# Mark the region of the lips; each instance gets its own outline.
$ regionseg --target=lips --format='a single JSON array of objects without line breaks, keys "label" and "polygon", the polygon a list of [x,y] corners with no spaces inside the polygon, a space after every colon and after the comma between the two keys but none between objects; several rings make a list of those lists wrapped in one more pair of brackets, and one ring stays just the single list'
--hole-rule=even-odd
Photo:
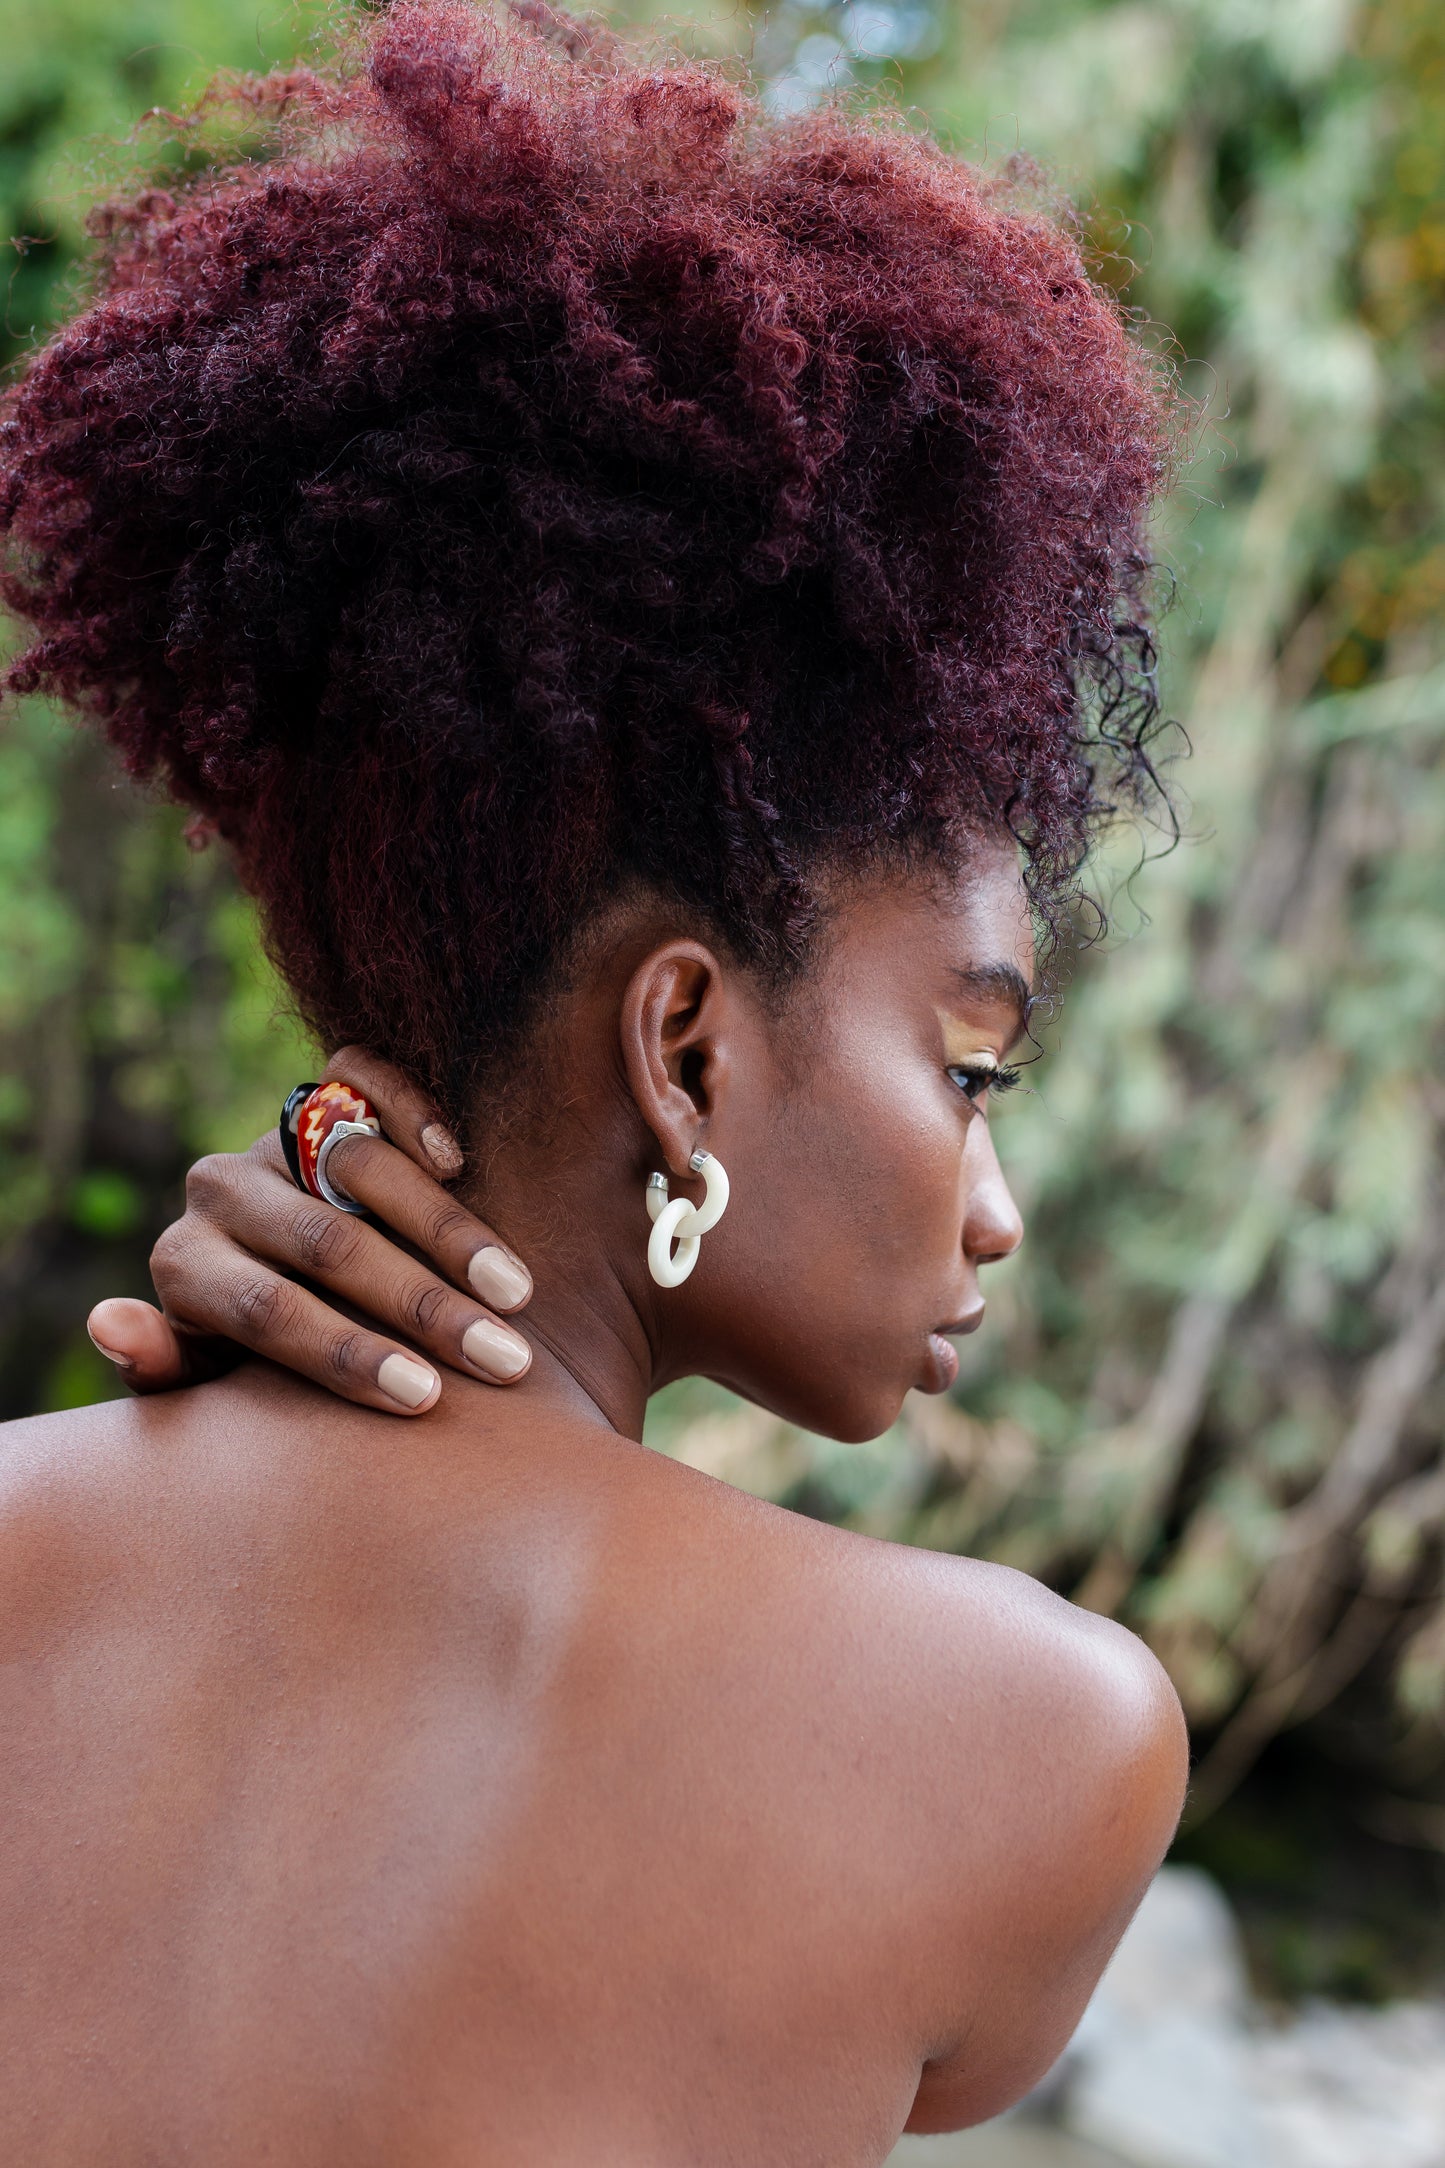
[{"label": "lips", "polygon": [[962,1316],[933,1328],[927,1336],[923,1374],[918,1383],[926,1393],[939,1394],[948,1391],[957,1380],[959,1369],[958,1349],[953,1345],[954,1340],[977,1330],[984,1317],[985,1305],[981,1300]]},{"label": "lips", "polygon": [[959,1365],[958,1352],[952,1340],[934,1331],[928,1337],[925,1357],[918,1383],[923,1392],[936,1395],[947,1392],[957,1380]]},{"label": "lips", "polygon": [[936,1326],[932,1330],[934,1335],[945,1339],[970,1334],[977,1330],[982,1323],[985,1312],[985,1304],[981,1301],[962,1317]]}]

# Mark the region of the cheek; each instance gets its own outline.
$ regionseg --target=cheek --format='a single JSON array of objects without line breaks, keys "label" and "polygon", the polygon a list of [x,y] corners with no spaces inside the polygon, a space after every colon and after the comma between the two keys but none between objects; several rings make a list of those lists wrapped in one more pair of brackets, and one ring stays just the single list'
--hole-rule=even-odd
[{"label": "cheek", "polygon": [[866,1246],[878,1276],[874,1287],[880,1291],[890,1281],[900,1290],[921,1278],[936,1285],[939,1271],[951,1267],[960,1251],[962,1234],[963,1126],[956,1112],[916,1103],[901,1106],[896,1102],[879,1110],[879,1119],[861,1141],[855,1194],[860,1244]]},{"label": "cheek", "polygon": [[[813,1102],[806,1117],[821,1189],[810,1215],[832,1258],[852,1260],[857,1287],[876,1306],[888,1306],[891,1292],[904,1296],[922,1280],[932,1286],[954,1263],[962,1242],[966,1116],[951,1101],[933,1069],[874,1061],[851,1065],[842,1087]],[[781,1132],[790,1159],[804,1148],[801,1111]]]},{"label": "cheek", "polygon": [[963,1120],[933,1092],[901,1090],[895,1073],[871,1091],[855,1090],[791,1109],[776,1121],[755,1166],[755,1192],[737,1214],[725,1272],[711,1285],[709,1330],[720,1330],[729,1352],[719,1374],[800,1427],[847,1440],[878,1437],[896,1418],[905,1393],[918,1380],[926,1332],[957,1304],[962,1234]]},{"label": "cheek", "polygon": [[963,1225],[965,1139],[971,1126],[927,1065],[864,1062],[834,1066],[804,1094],[779,1095],[738,1133],[733,1203],[688,1287],[697,1366],[804,1428],[855,1441],[878,1436],[895,1420],[906,1390],[917,1381],[926,1332],[957,1306]]}]

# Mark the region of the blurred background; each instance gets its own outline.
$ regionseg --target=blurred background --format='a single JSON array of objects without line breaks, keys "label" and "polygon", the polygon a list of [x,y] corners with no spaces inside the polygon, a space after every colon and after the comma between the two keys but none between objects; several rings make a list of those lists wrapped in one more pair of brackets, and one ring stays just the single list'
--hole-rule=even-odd
[{"label": "blurred background", "polygon": [[[798,1434],[704,1386],[676,1389],[655,1407],[656,1442],[742,1485],[862,1530],[1010,1561],[1143,1632],[1170,1668],[1196,1732],[1197,1779],[1178,1855],[1228,1893],[1261,2007],[1315,1995],[1392,2004],[1445,1991],[1445,1231],[1441,1147],[1445,1108],[1445,12],[1423,0],[794,0],[769,10],[705,1],[651,15],[700,50],[750,54],[780,112],[852,86],[917,112],[955,149],[993,164],[1024,151],[1073,203],[1100,272],[1179,367],[1199,412],[1193,452],[1160,529],[1167,701],[1194,746],[1180,770],[1186,842],[1125,834],[1098,872],[1115,932],[1069,969],[1029,1081],[998,1113],[999,1147],[1032,1226],[1021,1258],[996,1273],[989,1330],[967,1345],[956,1400],[912,1407],[894,1434],[860,1451]],[[39,706],[6,717],[0,746],[0,1415],[70,1406],[115,1390],[83,1327],[99,1295],[148,1291],[146,1256],[197,1153],[249,1142],[314,1058],[287,1017],[221,856],[187,851],[180,818],[117,782],[95,744]],[[18,237],[4,268],[3,358],[19,356],[67,307],[85,212],[131,154],[115,150],[150,108],[178,105],[217,67],[257,68],[303,51],[325,15],[251,0],[0,0],[0,233]],[[143,155],[182,168],[194,153],[162,122]]]}]

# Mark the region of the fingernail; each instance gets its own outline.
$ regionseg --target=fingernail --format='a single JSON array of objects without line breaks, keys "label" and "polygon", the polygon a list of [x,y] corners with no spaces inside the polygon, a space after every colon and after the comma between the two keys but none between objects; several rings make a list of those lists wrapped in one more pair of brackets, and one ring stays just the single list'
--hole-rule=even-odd
[{"label": "fingernail", "polygon": [[130,1371],[134,1366],[132,1359],[106,1345],[91,1332],[88,1335],[97,1350],[106,1359],[122,1371]]},{"label": "fingernail", "polygon": [[529,1298],[533,1290],[531,1276],[521,1263],[498,1246],[487,1246],[473,1256],[468,1267],[468,1280],[474,1292],[492,1307],[505,1311],[517,1308]]},{"label": "fingernail", "polygon": [[477,1319],[467,1330],[462,1339],[462,1352],[472,1365],[494,1379],[506,1382],[519,1377],[530,1364],[531,1352],[525,1341],[507,1328],[489,1319]]},{"label": "fingernail", "polygon": [[384,1393],[407,1408],[417,1408],[430,1397],[437,1385],[436,1375],[426,1366],[404,1355],[394,1353],[385,1358],[379,1367],[376,1380]]},{"label": "fingernail", "polygon": [[440,1173],[449,1178],[460,1172],[463,1164],[463,1156],[457,1143],[448,1130],[436,1123],[425,1127],[421,1134],[422,1145],[433,1165]]}]

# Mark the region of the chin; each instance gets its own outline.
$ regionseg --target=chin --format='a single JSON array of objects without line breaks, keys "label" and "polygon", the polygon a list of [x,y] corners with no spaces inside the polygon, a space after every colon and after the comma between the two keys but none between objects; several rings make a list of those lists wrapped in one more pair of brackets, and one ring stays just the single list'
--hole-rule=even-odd
[{"label": "chin", "polygon": [[898,1421],[906,1392],[917,1382],[913,1379],[872,1385],[854,1378],[845,1394],[840,1392],[836,1375],[826,1382],[792,1379],[776,1393],[733,1387],[784,1421],[804,1431],[845,1444],[862,1445],[881,1437]]},{"label": "chin", "polygon": [[852,1445],[862,1445],[870,1443],[885,1435],[897,1421],[902,1409],[902,1397],[890,1402],[886,1410],[868,1415],[861,1414],[832,1424],[826,1429],[816,1426],[818,1434],[830,1437],[841,1443]]},{"label": "chin", "polygon": [[846,1444],[864,1444],[880,1438],[897,1423],[910,1390],[936,1396],[946,1394],[958,1379],[958,1354],[950,1339],[931,1332],[902,1353],[895,1347],[887,1376],[861,1375],[841,1358],[828,1377],[796,1382],[800,1389],[791,1396],[795,1408],[806,1395],[805,1407],[785,1417],[799,1427]]}]

